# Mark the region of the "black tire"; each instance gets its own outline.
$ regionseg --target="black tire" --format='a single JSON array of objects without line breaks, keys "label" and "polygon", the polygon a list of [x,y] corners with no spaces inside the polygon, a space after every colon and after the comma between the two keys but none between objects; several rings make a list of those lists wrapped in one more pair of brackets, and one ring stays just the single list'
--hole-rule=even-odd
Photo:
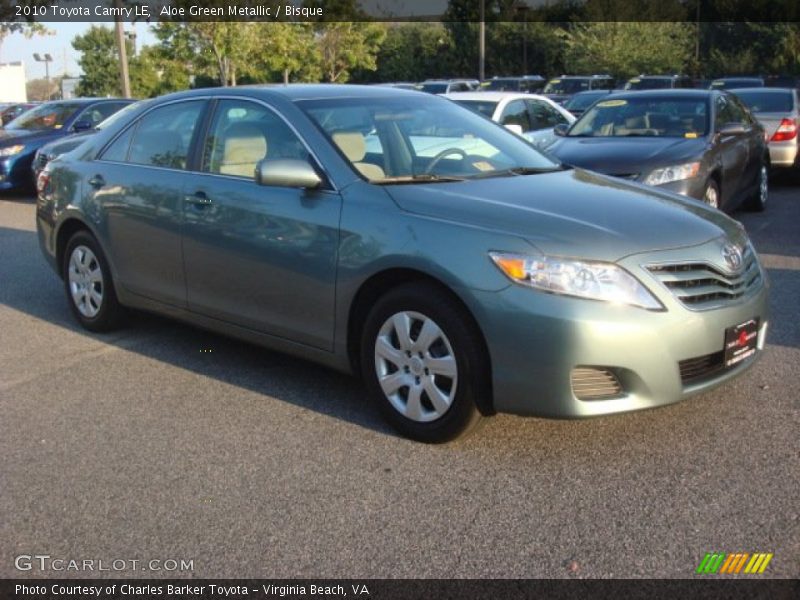
[{"label": "black tire", "polygon": [[[417,282],[402,285],[387,293],[376,302],[366,319],[362,333],[360,356],[362,376],[369,394],[389,423],[404,436],[426,443],[443,443],[469,434],[484,420],[478,408],[478,398],[486,399],[491,392],[489,365],[480,334],[466,310],[445,291],[431,283]],[[395,342],[392,349],[406,362],[403,368],[383,359],[375,349],[379,339],[387,341],[386,327],[392,328]],[[409,385],[399,387],[392,401],[379,382],[380,364],[394,369],[384,373],[383,378],[395,375],[408,378]],[[418,345],[416,350],[405,353],[390,319],[398,314],[410,324],[408,340]],[[393,402],[402,405],[405,387],[405,411],[410,412],[412,385],[416,390],[421,414],[418,420],[402,414]],[[438,411],[427,390],[451,395],[447,408]],[[425,347],[420,332],[427,325],[432,322],[431,329],[443,335],[428,337],[435,342]],[[448,368],[456,367],[455,378],[436,374],[442,361],[447,361]]]},{"label": "black tire", "polygon": [[[707,181],[702,200],[702,201],[708,205],[721,211],[721,202],[719,186],[715,179],[711,178]],[[711,199],[711,198],[716,198],[716,206]]]},{"label": "black tire", "polygon": [[763,212],[766,208],[768,198],[769,174],[769,163],[765,159],[760,166],[756,189],[753,194],[748,200],[745,206],[748,210],[756,212]]},{"label": "black tire", "polygon": [[[119,327],[124,317],[124,309],[118,302],[108,263],[96,239],[86,230],[75,232],[68,242],[63,256],[62,273],[67,299],[72,312],[76,319],[85,329],[95,332],[104,332],[113,330]],[[76,251],[80,254],[82,248],[85,261],[85,267],[90,270],[93,276],[97,275],[98,281],[85,281],[81,278],[88,279],[88,275],[79,272],[71,262]],[[73,294],[73,283],[77,286],[75,290],[91,288],[89,292],[83,294],[83,302],[76,300]],[[70,277],[72,271],[76,278],[80,278],[81,282],[73,282]],[[101,298],[99,302],[94,301],[97,297]],[[91,254],[84,252],[87,248]]]}]

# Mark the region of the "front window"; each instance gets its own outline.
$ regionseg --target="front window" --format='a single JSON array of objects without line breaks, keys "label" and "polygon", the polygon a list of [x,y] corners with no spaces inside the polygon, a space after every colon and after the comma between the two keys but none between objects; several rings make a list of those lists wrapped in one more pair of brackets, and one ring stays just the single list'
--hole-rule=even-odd
[{"label": "front window", "polygon": [[589,79],[553,79],[548,82],[543,91],[546,94],[573,94],[590,89],[589,88]]},{"label": "front window", "polygon": [[82,106],[80,103],[68,102],[58,102],[41,105],[24,113],[4,127],[8,130],[46,130],[61,129],[64,125]]},{"label": "front window", "polygon": [[508,176],[560,169],[557,163],[538,152],[524,140],[469,110],[439,98],[409,98],[301,100],[297,103],[321,129],[358,173],[376,183],[396,183],[477,178],[504,175]]},{"label": "front window", "polygon": [[706,99],[676,98],[631,97],[602,100],[585,112],[569,131],[568,136],[595,137],[677,137],[694,138],[706,135],[708,128],[708,103]]}]

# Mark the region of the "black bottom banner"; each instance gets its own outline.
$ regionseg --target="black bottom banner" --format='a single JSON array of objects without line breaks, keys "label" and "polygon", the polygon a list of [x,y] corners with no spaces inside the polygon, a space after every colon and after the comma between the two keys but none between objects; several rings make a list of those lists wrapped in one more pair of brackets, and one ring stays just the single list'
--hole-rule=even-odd
[{"label": "black bottom banner", "polygon": [[127,579],[33,579],[0,581],[0,597],[4,600],[77,600],[92,599],[161,600],[217,599],[248,600],[331,600],[345,598],[352,600],[505,600],[607,598],[631,600],[692,599],[760,599],[779,600],[800,598],[800,582],[796,580],[756,579],[704,579],[679,580],[381,580],[375,579],[309,580],[203,579],[147,580]]}]

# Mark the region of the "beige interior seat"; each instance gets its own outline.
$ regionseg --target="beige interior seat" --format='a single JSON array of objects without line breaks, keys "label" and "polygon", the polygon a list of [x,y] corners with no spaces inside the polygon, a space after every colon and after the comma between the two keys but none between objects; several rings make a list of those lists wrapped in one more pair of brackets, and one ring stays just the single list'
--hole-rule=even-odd
[{"label": "beige interior seat", "polygon": [[363,175],[368,179],[373,180],[385,179],[385,171],[380,167],[370,163],[362,162],[366,154],[366,142],[364,136],[359,132],[342,131],[333,134],[333,140],[345,155],[359,171]]},{"label": "beige interior seat", "polygon": [[218,171],[221,174],[246,177],[254,177],[256,164],[266,157],[268,149],[267,139],[262,129],[258,124],[250,122],[238,122],[230,125],[223,134],[223,149]]}]

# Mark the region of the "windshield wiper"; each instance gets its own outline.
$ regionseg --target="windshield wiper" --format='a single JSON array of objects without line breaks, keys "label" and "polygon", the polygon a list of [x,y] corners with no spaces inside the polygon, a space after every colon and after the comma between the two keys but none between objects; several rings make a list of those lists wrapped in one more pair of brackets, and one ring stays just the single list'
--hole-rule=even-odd
[{"label": "windshield wiper", "polygon": [[387,177],[383,179],[370,181],[371,183],[379,185],[385,184],[406,183],[418,183],[441,182],[458,182],[467,180],[463,177],[446,175],[430,174],[420,174],[416,175],[404,176]]},{"label": "windshield wiper", "polygon": [[516,167],[495,171],[486,172],[473,176],[472,179],[479,179],[495,177],[530,175],[556,172],[564,170],[569,167],[560,164],[560,166],[548,167]]}]

